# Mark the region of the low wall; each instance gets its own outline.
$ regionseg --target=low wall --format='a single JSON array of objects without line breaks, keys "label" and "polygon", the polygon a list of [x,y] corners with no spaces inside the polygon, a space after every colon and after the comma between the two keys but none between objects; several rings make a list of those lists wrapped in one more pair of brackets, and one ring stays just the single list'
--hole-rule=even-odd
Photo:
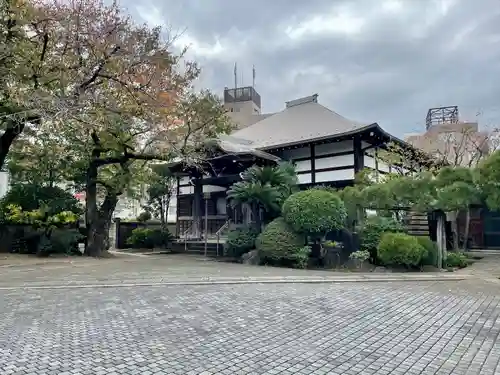
[{"label": "low wall", "polygon": [[[128,239],[131,235],[133,230],[137,228],[161,229],[161,222],[157,221],[140,222],[136,221],[125,220],[115,219],[115,234],[114,238],[115,242],[115,248],[120,249],[129,248],[130,246],[126,243]],[[171,234],[175,236],[176,230],[176,223],[167,223],[167,227]]]}]

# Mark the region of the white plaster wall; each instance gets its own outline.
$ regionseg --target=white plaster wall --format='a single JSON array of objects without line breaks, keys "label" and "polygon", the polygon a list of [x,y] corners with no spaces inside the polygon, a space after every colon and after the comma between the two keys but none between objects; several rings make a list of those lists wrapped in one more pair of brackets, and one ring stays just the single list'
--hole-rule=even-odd
[{"label": "white plaster wall", "polygon": [[354,179],[355,175],[354,171],[354,167],[349,169],[332,171],[324,172],[317,172],[315,178],[316,183],[334,181],[349,180]]},{"label": "white plaster wall", "polygon": [[10,182],[9,173],[4,171],[0,171],[0,198],[2,198],[6,194],[9,189]]},{"label": "white plaster wall", "polygon": [[354,157],[354,154],[344,155],[334,156],[323,158],[315,158],[315,170],[337,167],[346,166],[350,166],[354,165]]}]

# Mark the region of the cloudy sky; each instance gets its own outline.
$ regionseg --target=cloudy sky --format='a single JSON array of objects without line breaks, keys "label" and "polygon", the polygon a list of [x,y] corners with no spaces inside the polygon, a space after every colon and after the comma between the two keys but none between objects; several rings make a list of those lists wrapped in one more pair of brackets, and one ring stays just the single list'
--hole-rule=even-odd
[{"label": "cloudy sky", "polygon": [[125,5],[135,18],[154,25],[162,25],[182,34],[176,43],[190,46],[189,54],[201,64],[203,73],[200,85],[221,93],[225,86],[234,86],[233,69],[235,60],[238,65],[238,81],[251,86],[253,63],[256,68],[256,89],[261,94],[263,113],[282,110],[286,101],[318,92],[320,103],[348,118],[364,122],[377,122],[387,130],[398,136],[423,129],[428,108],[449,105],[458,105],[462,119],[473,120],[477,117],[482,126],[500,125],[500,2],[496,0],[215,0],[126,0]]}]

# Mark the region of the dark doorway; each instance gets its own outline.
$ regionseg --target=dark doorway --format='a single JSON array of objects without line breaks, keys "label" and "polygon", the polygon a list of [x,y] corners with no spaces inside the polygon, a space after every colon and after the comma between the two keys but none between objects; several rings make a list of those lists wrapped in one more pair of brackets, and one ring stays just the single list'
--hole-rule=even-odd
[{"label": "dark doorway", "polygon": [[500,212],[492,211],[485,208],[482,212],[483,212],[484,237],[484,246],[487,248],[500,248]]}]

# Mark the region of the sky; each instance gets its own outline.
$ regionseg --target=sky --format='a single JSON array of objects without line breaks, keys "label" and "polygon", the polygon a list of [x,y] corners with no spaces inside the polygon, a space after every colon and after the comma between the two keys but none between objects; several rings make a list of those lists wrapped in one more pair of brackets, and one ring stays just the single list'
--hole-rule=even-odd
[{"label": "sky", "polygon": [[197,86],[210,89],[222,95],[225,86],[234,87],[234,62],[238,64],[238,85],[252,85],[252,65],[256,70],[255,87],[262,97],[262,113],[281,111],[287,101],[317,93],[319,102],[347,118],[366,123],[376,122],[386,130],[397,136],[424,131],[426,111],[432,107],[459,105],[461,120],[478,121],[482,127],[500,126],[500,3],[496,0],[220,0],[125,0],[123,4],[136,20],[163,27],[176,36],[176,47],[189,46],[188,57],[199,62],[203,72]]}]

